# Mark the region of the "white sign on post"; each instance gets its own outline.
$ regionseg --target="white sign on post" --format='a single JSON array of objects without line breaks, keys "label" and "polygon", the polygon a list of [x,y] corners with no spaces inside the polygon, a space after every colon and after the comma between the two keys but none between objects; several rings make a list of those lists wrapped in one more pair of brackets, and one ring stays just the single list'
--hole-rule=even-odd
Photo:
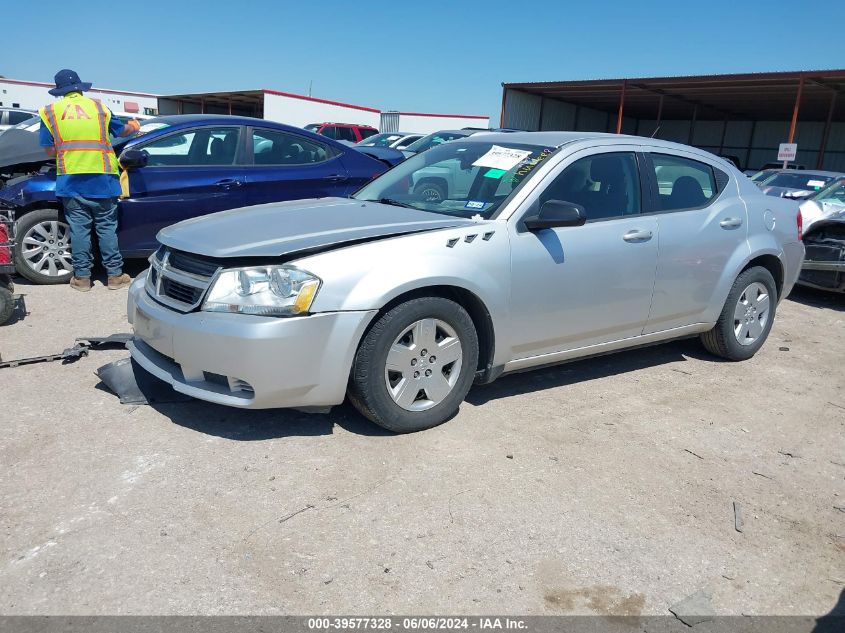
[{"label": "white sign on post", "polygon": [[796,157],[797,153],[797,144],[793,143],[780,143],[779,148],[777,160],[781,163],[781,161],[786,162],[794,161]]}]

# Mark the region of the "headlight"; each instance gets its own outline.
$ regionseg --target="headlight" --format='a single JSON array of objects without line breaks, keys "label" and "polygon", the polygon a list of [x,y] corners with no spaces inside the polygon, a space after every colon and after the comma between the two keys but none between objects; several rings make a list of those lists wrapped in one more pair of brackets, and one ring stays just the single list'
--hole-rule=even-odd
[{"label": "headlight", "polygon": [[306,272],[287,266],[269,266],[226,270],[220,272],[212,286],[202,306],[202,311],[221,312],[230,312],[270,316],[290,316],[304,313],[309,310],[321,282],[319,278]]}]

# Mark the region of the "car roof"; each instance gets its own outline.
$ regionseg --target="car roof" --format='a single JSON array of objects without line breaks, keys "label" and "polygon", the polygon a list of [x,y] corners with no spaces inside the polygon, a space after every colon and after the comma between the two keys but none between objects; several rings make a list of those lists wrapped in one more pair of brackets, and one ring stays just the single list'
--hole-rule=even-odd
[{"label": "car roof", "polygon": [[[313,134],[301,128],[269,120],[243,116],[206,114],[188,114],[186,115],[168,115],[147,119],[142,122],[142,126],[154,124],[164,124],[171,127],[188,127],[195,124],[212,125],[232,125],[268,127],[300,134]],[[166,131],[156,129],[149,133],[156,133]],[[140,137],[131,137],[135,139]]]},{"label": "car roof", "polygon": [[490,142],[492,137],[502,142],[552,147],[559,147],[577,142],[596,141],[601,140],[603,144],[636,145],[695,153],[733,166],[730,161],[711,152],[692,146],[665,140],[639,136],[585,131],[554,131],[532,132],[494,132],[475,132],[461,142]]}]

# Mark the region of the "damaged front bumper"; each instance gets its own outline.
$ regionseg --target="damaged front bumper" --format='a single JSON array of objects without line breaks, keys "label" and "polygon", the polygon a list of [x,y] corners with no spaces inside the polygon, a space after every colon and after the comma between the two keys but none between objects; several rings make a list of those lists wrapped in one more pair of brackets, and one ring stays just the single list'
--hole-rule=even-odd
[{"label": "damaged front bumper", "polygon": [[836,292],[845,292],[845,222],[839,221],[822,221],[813,225],[813,230],[804,238],[806,251],[806,255],[801,270],[798,283],[802,285],[824,290]]},{"label": "damaged front bumper", "polygon": [[324,408],[343,403],[353,357],[359,340],[376,311],[334,312],[287,318],[221,313],[200,312],[180,313],[165,307],[150,298],[144,287],[146,276],[144,272],[133,283],[129,290],[128,317],[134,329],[134,339],[127,344],[133,359],[151,374],[171,384],[176,391],[203,400],[241,408]]}]

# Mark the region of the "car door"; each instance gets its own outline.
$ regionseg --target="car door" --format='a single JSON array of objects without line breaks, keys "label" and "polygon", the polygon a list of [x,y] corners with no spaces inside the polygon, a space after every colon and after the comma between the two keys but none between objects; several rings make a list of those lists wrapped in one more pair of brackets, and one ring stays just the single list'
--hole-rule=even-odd
[{"label": "car door", "polygon": [[[564,160],[524,202],[524,212],[515,214],[509,223],[511,246],[513,326],[512,352],[515,360],[590,346],[640,335],[648,319],[657,259],[658,227],[656,217],[640,214],[643,207],[639,163],[635,146],[616,146],[583,150]],[[582,206],[587,218],[585,225],[530,231],[525,228],[522,219],[537,212],[545,201],[561,200]]]},{"label": "car door", "polygon": [[659,229],[659,256],[651,312],[645,332],[650,333],[702,322],[704,313],[711,305],[718,282],[729,261],[738,249],[747,249],[747,214],[746,209],[727,173],[696,156],[655,149],[644,153],[647,175],[651,182]]},{"label": "car door", "polygon": [[157,248],[156,235],[160,229],[185,219],[247,205],[244,188],[246,177],[244,165],[240,165],[242,126],[222,125],[218,126],[205,126],[179,130],[132,147],[146,153],[147,165],[128,171],[130,196],[120,202],[119,236],[122,250],[130,254],[140,254]]},{"label": "car door", "polygon": [[253,127],[250,132],[249,152],[248,161],[252,163],[247,169],[246,188],[249,205],[300,199],[335,196],[344,197],[350,192],[348,173],[335,149],[328,145],[291,132],[267,128]]}]

